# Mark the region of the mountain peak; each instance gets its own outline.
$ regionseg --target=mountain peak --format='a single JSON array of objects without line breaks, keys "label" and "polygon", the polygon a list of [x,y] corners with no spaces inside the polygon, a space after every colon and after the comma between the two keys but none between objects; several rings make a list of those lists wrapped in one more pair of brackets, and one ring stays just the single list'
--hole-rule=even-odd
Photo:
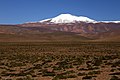
[{"label": "mountain peak", "polygon": [[70,14],[59,14],[61,15],[57,15],[60,16],[74,16]]},{"label": "mountain peak", "polygon": [[91,19],[87,17],[81,16],[76,16],[69,14],[61,14],[55,17],[50,19],[46,19],[39,22],[45,22],[49,20],[50,22],[55,23],[72,23],[79,22],[83,22],[92,23],[97,21]]}]

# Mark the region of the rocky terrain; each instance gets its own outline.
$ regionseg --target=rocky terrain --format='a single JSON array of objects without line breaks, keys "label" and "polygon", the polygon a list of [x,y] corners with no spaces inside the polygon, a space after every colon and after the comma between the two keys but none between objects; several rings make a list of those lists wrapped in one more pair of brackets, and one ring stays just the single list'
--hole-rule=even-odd
[{"label": "rocky terrain", "polygon": [[15,43],[7,42],[3,42],[5,43],[0,43],[0,80],[120,80],[120,43],[118,42],[42,42],[40,43],[36,42],[33,43],[29,42],[13,42]]}]

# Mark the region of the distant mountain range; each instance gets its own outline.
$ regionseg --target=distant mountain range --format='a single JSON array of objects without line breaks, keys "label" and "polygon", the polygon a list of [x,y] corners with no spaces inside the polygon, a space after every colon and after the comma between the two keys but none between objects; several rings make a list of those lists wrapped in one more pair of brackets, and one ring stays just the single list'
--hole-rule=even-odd
[{"label": "distant mountain range", "polygon": [[77,41],[75,40],[95,40],[100,41],[98,40],[107,41],[119,41],[120,39],[120,21],[98,21],[91,19],[87,17],[81,16],[76,16],[69,14],[62,14],[58,16],[57,17],[43,20],[36,22],[29,22],[21,24],[15,25],[0,25],[0,41],[47,41],[62,40],[66,40],[68,41],[73,40]]}]

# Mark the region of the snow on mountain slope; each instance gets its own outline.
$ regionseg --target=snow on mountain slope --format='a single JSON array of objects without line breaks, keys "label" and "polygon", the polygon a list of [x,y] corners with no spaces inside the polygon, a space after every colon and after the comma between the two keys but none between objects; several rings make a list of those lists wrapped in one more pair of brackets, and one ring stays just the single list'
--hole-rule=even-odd
[{"label": "snow on mountain slope", "polygon": [[98,22],[109,23],[120,23],[120,21],[100,21]]},{"label": "snow on mountain slope", "polygon": [[98,22],[87,17],[81,16],[78,17],[70,14],[62,14],[54,18],[48,19],[46,19],[39,22],[43,22],[50,21],[52,23],[71,23],[80,22],[93,23]]},{"label": "snow on mountain slope", "polygon": [[72,23],[73,21],[73,23],[77,21],[88,22],[93,22],[95,21],[86,17],[81,16],[79,17],[69,14],[62,14],[52,19],[51,22],[56,23]]},{"label": "snow on mountain slope", "polygon": [[45,22],[50,20],[52,19],[47,19],[39,21],[40,22]]},{"label": "snow on mountain slope", "polygon": [[69,14],[61,14],[56,17],[43,20],[39,21],[40,23],[47,22],[58,24],[59,22],[59,24],[62,23],[71,23],[80,22],[93,23],[102,23],[100,22],[105,23],[120,23],[120,21],[96,21],[87,17],[81,16],[76,16]]}]

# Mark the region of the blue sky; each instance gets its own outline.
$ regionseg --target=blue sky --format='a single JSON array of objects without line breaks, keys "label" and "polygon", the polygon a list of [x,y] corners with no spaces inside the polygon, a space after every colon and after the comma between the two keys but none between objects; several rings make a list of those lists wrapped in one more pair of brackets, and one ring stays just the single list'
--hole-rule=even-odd
[{"label": "blue sky", "polygon": [[0,0],[0,24],[17,24],[27,22],[37,21],[48,18],[54,17],[60,14],[64,13],[68,13],[79,16],[86,16],[96,20],[102,21],[105,20],[120,20],[120,0]]}]

